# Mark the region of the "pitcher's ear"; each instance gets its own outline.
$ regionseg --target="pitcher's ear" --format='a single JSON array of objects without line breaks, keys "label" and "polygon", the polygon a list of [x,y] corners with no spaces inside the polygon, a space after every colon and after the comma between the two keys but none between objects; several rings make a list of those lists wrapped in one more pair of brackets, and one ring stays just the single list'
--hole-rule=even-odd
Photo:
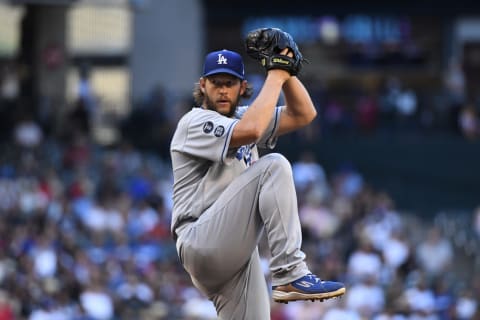
[{"label": "pitcher's ear", "polygon": [[205,93],[205,87],[206,79],[202,77],[199,80],[199,87],[202,93]]},{"label": "pitcher's ear", "polygon": [[247,88],[247,84],[248,84],[247,80],[242,80],[241,83],[240,95],[243,95],[245,92]]}]

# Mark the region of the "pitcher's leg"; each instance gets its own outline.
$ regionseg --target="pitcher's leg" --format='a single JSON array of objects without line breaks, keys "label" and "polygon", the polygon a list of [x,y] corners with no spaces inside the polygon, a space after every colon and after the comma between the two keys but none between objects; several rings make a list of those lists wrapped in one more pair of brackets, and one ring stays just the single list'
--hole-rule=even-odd
[{"label": "pitcher's leg", "polygon": [[225,290],[213,296],[212,300],[216,307],[220,319],[270,320],[270,299],[266,285],[265,278],[261,266],[258,250],[255,250],[252,255],[247,265],[230,280],[226,285]]},{"label": "pitcher's leg", "polygon": [[273,285],[295,280],[309,272],[304,260],[306,255],[300,249],[302,239],[295,190],[290,165],[284,157],[278,154],[269,154],[259,160],[235,179],[212,206],[180,237],[185,254],[183,260],[187,270],[207,287],[211,287],[213,292],[227,279],[237,272],[249,259],[258,242],[264,226],[266,231],[272,258],[270,263]]},{"label": "pitcher's leg", "polygon": [[302,238],[301,227],[298,212],[298,205],[297,200],[290,163],[282,155],[276,154],[268,154],[270,164],[265,167],[265,177],[262,181],[262,186],[260,190],[259,210],[265,227],[269,246],[271,254],[270,268],[272,273],[272,284],[277,285],[281,283],[290,282],[303,276],[309,272],[305,262],[304,263],[305,255],[301,250]]}]

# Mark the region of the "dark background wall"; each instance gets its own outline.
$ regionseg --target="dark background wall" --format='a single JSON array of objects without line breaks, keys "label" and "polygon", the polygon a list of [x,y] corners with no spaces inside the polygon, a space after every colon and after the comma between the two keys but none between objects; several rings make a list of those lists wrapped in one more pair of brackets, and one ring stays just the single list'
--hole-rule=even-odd
[{"label": "dark background wall", "polygon": [[480,202],[480,143],[466,141],[458,137],[447,135],[400,137],[389,138],[383,135],[377,135],[372,137],[350,136],[324,138],[312,143],[303,144],[288,138],[279,140],[278,149],[292,160],[297,160],[300,153],[298,149],[312,151],[327,172],[332,176],[343,165],[351,165],[363,175],[367,182],[375,188],[387,190],[393,197],[398,207],[402,209],[411,211],[426,217],[430,217],[442,210],[463,210],[472,211]]},{"label": "dark background wall", "polygon": [[240,19],[245,16],[266,15],[281,15],[312,14],[316,12],[321,12],[329,14],[341,14],[365,12],[372,14],[414,14],[450,17],[457,14],[474,14],[480,12],[480,2],[473,0],[447,1],[423,0],[408,0],[404,1],[400,0],[385,1],[377,0],[355,1],[356,0],[322,1],[299,0],[294,2],[284,0],[280,0],[273,3],[251,0],[247,0],[239,2],[230,2],[227,7],[224,1],[218,0],[205,0],[204,3],[207,9],[208,16],[212,19],[225,20]]}]

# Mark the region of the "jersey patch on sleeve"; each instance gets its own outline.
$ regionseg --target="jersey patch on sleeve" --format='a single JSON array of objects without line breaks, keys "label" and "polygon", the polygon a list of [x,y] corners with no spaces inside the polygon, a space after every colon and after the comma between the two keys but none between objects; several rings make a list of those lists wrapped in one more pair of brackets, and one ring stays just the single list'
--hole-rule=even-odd
[{"label": "jersey patch on sleeve", "polygon": [[214,126],[213,122],[209,121],[208,121],[204,123],[203,128],[203,132],[207,134],[211,132],[212,132],[212,131],[214,127]]},{"label": "jersey patch on sleeve", "polygon": [[220,137],[224,134],[225,130],[224,126],[220,125],[215,128],[214,134],[216,137]]}]

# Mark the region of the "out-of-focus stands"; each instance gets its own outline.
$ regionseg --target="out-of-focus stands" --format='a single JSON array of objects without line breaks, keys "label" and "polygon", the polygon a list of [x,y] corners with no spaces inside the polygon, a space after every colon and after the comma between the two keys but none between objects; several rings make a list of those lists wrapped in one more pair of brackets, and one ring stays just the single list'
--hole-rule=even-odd
[{"label": "out-of-focus stands", "polygon": [[52,139],[43,137],[37,144],[28,146],[9,143],[1,145],[0,210],[1,245],[0,274],[2,304],[0,314],[15,314],[0,319],[119,319],[148,318],[146,314],[163,314],[168,318],[181,311],[182,294],[187,282],[177,261],[174,244],[170,236],[170,171],[167,164],[155,154],[140,153],[126,144],[108,150],[92,145],[86,137],[79,136],[72,144],[64,145]]},{"label": "out-of-focus stands", "polygon": [[[215,315],[211,304],[192,287],[190,280],[179,264],[169,232],[171,201],[171,178],[169,163],[154,153],[141,152],[127,143],[102,149],[80,134],[72,143],[63,144],[50,137],[37,137],[32,144],[5,143],[1,146],[0,209],[1,246],[0,255],[0,316],[4,319],[214,319]],[[480,210],[455,214],[437,213],[435,220],[422,219],[418,212],[403,212],[387,192],[370,186],[367,178],[353,166],[344,166],[328,174],[311,153],[307,152],[292,165],[299,196],[299,212],[304,232],[304,247],[312,270],[325,278],[345,281],[349,291],[344,298],[324,303],[293,303],[286,305],[272,304],[272,319],[477,319],[480,292],[479,229]],[[261,248],[267,265],[268,253],[263,242]],[[266,280],[270,274],[265,267]]]},{"label": "out-of-focus stands", "polygon": [[[167,112],[161,97],[156,96],[117,126],[125,135],[114,144],[103,146],[92,140],[90,117],[82,104],[76,105],[60,132],[49,131],[49,122],[35,114],[22,111],[16,101],[2,101],[1,112],[12,116],[2,129],[0,156],[0,319],[216,319],[212,305],[194,287],[179,263],[169,231],[171,207],[171,170],[167,156],[169,134],[178,116],[191,106],[180,101],[173,112]],[[353,99],[359,104],[346,104],[338,110],[324,103],[331,94],[313,94],[320,116],[314,124],[305,130],[279,140],[293,142],[299,148],[291,159],[299,199],[299,212],[304,232],[304,246],[311,269],[324,278],[345,281],[349,291],[343,299],[320,303],[272,304],[272,319],[375,319],[439,319],[477,319],[479,315],[480,277],[479,245],[480,231],[480,210],[448,212],[449,208],[435,213],[430,220],[421,209],[405,210],[400,201],[377,181],[373,185],[371,172],[337,158],[336,165],[327,167],[319,154],[331,152],[328,148],[319,150],[319,139],[329,140],[346,135],[357,137],[375,134],[379,137],[402,137],[425,133],[413,122],[404,127],[381,117],[369,131],[363,131],[352,115],[364,109],[372,109],[368,101]],[[266,280],[269,280],[268,251],[262,241]],[[352,144],[343,146],[350,159],[366,150],[351,149]],[[435,126],[429,129],[458,137],[458,131]],[[332,125],[334,119],[349,119],[350,127]],[[394,166],[385,168],[383,174],[398,171]],[[476,144],[476,135],[463,138]],[[415,163],[415,157],[398,159]],[[408,105],[408,96],[401,99]]]}]

